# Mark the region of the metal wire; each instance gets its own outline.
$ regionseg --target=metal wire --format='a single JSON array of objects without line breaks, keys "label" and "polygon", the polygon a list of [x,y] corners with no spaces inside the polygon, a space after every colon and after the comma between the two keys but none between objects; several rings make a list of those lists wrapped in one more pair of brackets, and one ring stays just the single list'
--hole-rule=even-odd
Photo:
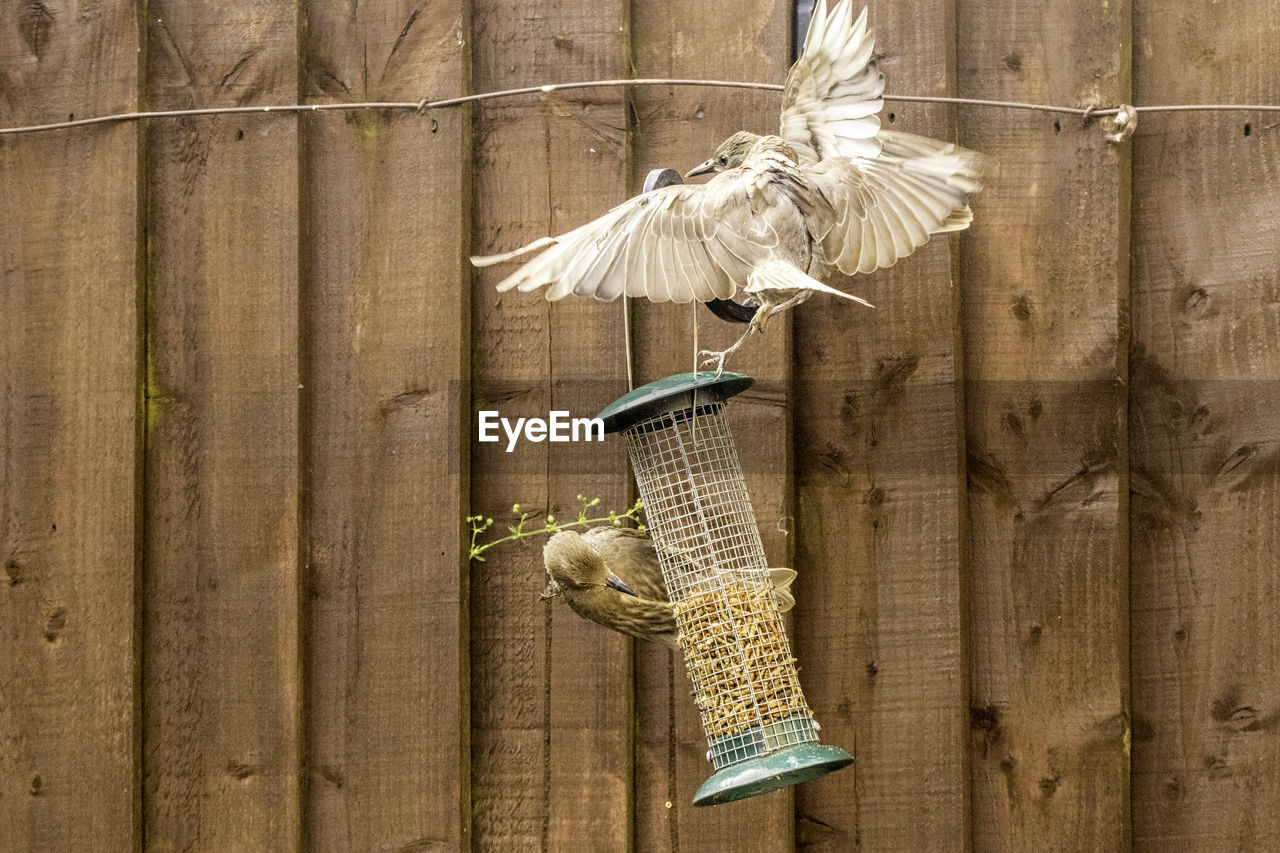
[{"label": "metal wire", "polygon": [[[421,111],[514,96],[596,88],[663,85],[764,90],[782,92],[781,84],[682,78],[639,78],[584,81],[516,88],[435,100],[427,98],[412,102],[366,102],[201,108],[129,112],[26,126],[0,128],[0,135],[31,133],[134,120],[230,114],[289,113],[358,110],[384,110]],[[885,101],[952,104],[1025,110],[1078,115],[1086,117],[1116,115],[1122,107],[1081,108],[1022,102],[952,97],[885,94]],[[1280,105],[1240,104],[1143,105],[1133,108],[1140,113],[1206,111],[1249,111],[1280,112]]]},{"label": "metal wire", "polygon": [[680,641],[709,747],[709,757],[717,769],[761,753],[817,740],[816,726],[804,698],[772,586],[764,551],[734,443],[723,413],[723,401],[702,407],[695,418],[693,409],[659,415],[627,429],[626,436],[638,486],[680,632]]}]

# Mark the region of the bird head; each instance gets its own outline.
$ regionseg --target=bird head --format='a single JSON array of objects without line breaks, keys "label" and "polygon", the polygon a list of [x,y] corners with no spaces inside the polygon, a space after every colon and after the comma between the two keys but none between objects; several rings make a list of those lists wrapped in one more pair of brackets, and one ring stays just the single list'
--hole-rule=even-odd
[{"label": "bird head", "polygon": [[740,166],[753,146],[761,137],[757,134],[744,131],[739,131],[730,136],[718,146],[713,156],[697,167],[687,173],[684,177],[690,177],[713,172],[719,173]]},{"label": "bird head", "polygon": [[568,590],[577,590],[594,586],[604,586],[632,596],[637,595],[629,586],[609,570],[600,554],[580,535],[573,531],[561,531],[550,538],[544,548],[544,563],[548,577],[548,584],[541,597],[545,600]]}]

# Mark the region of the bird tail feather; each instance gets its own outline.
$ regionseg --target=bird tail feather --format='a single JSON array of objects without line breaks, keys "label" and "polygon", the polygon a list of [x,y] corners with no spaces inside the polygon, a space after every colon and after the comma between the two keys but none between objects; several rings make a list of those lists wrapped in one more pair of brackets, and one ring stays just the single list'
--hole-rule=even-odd
[{"label": "bird tail feather", "polygon": [[785,612],[791,610],[795,604],[794,596],[791,590],[791,585],[798,573],[793,569],[787,568],[769,568],[769,575],[773,590],[773,595],[778,604],[780,611]]},{"label": "bird tail feather", "polygon": [[869,307],[875,306],[861,298],[829,286],[808,275],[797,267],[787,262],[776,259],[772,259],[756,266],[748,276],[748,282],[744,290],[748,293],[757,293],[763,291],[792,290],[803,290],[841,297]]}]

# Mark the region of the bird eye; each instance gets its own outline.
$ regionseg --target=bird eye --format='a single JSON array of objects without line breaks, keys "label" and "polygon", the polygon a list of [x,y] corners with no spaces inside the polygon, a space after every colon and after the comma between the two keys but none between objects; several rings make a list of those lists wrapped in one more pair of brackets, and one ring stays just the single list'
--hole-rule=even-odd
[{"label": "bird eye", "polygon": [[727,164],[727,156],[722,154],[719,158],[719,160],[720,164],[725,165]]}]

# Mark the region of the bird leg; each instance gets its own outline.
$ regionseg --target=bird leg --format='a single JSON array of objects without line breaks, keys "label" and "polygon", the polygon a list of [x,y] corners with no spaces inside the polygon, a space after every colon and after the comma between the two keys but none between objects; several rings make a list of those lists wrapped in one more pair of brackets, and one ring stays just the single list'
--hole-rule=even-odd
[{"label": "bird leg", "polygon": [[810,293],[806,291],[802,291],[781,303],[774,308],[771,313],[779,313],[794,307],[802,302],[806,301],[809,297]]},{"label": "bird leg", "polygon": [[793,307],[806,299],[810,294],[803,292],[776,305],[772,305],[767,301],[762,302],[749,323],[747,329],[733,345],[721,352],[706,350],[699,351],[698,356],[707,356],[702,363],[703,367],[715,362],[717,367],[716,373],[717,379],[722,374],[725,358],[730,354],[736,351],[750,336],[754,332],[763,333],[765,324],[772,315]]},{"label": "bird leg", "polygon": [[767,315],[763,305],[748,326],[746,330],[735,343],[725,350],[719,352],[707,350],[700,350],[698,356],[707,356],[702,363],[704,367],[714,362],[716,366],[716,377],[719,378],[723,371],[724,363],[726,357],[737,350],[750,336],[754,331],[762,331],[761,327],[763,323],[757,324],[757,319],[763,314]]},{"label": "bird leg", "polygon": [[743,335],[730,347],[723,351],[700,350],[698,356],[706,356],[701,363],[701,367],[706,367],[714,362],[716,366],[716,379],[720,377],[723,371],[725,358],[740,347],[750,334],[752,330],[748,328],[748,331]]}]

